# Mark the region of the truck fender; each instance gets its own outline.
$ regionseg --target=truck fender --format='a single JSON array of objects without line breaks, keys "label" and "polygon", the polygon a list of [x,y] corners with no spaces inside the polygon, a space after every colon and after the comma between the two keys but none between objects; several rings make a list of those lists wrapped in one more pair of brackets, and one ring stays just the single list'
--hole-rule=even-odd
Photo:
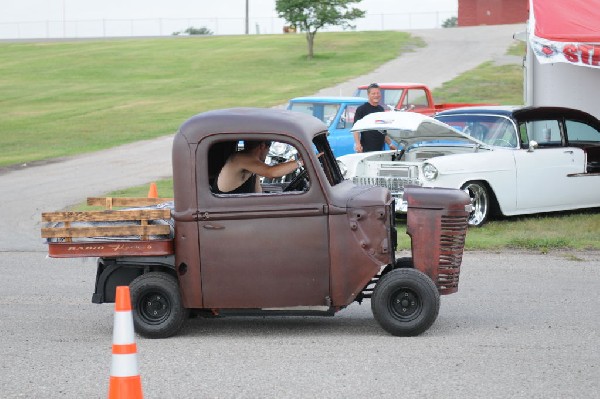
[{"label": "truck fender", "polygon": [[127,286],[137,277],[145,273],[153,271],[162,271],[176,276],[174,264],[174,255],[166,256],[134,257],[102,258],[98,258],[97,269],[94,293],[92,297],[92,302],[97,304],[106,303],[114,303],[115,299],[116,286]]}]

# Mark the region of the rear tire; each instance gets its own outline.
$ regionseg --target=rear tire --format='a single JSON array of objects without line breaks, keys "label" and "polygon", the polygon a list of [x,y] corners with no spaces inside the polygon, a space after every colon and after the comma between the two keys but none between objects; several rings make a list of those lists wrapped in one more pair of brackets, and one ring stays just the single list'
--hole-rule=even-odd
[{"label": "rear tire", "polygon": [[374,289],[371,301],[372,310],[374,317],[384,330],[395,336],[416,336],[427,330],[436,319],[439,312],[440,298],[437,288],[431,279],[423,273],[415,269],[396,269],[381,277]]},{"label": "rear tire", "polygon": [[138,277],[130,284],[133,312],[133,318],[135,331],[148,338],[164,338],[172,336],[178,332],[189,315],[189,310],[183,308],[177,280],[174,276],[161,272],[149,272]]}]

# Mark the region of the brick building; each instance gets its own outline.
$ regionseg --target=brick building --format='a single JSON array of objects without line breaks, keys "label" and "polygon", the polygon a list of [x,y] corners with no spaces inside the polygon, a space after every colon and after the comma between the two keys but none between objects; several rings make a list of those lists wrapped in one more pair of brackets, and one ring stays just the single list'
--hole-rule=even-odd
[{"label": "brick building", "polygon": [[527,21],[528,17],[528,0],[458,0],[458,26],[493,25],[523,23]]}]

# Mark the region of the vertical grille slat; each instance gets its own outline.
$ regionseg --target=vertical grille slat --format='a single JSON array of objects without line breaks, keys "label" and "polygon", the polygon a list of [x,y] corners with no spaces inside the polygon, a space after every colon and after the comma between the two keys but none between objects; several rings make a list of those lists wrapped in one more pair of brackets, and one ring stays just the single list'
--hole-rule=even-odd
[{"label": "vertical grille slat", "polygon": [[463,216],[442,215],[440,243],[441,247],[438,266],[438,279],[437,283],[440,293],[444,294],[454,292],[458,289],[459,278],[466,233],[468,226],[467,219]]}]

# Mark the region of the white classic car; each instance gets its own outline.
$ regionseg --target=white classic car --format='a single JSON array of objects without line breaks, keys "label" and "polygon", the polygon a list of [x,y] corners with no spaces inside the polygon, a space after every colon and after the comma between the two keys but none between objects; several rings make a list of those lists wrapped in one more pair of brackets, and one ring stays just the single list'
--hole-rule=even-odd
[{"label": "white classic car", "polygon": [[399,150],[351,154],[339,157],[338,162],[346,177],[359,184],[384,186],[389,188],[396,200],[396,212],[406,211],[402,197],[405,186],[442,187],[463,189],[471,196],[472,206],[469,224],[473,226],[483,225],[492,213],[504,215],[516,215],[596,207],[600,207],[600,122],[594,117],[581,111],[565,108],[549,107],[501,106],[497,107],[469,107],[440,112],[434,119],[417,113],[403,112],[387,112],[370,114],[356,123],[352,131],[377,130],[384,131],[400,145]]}]

